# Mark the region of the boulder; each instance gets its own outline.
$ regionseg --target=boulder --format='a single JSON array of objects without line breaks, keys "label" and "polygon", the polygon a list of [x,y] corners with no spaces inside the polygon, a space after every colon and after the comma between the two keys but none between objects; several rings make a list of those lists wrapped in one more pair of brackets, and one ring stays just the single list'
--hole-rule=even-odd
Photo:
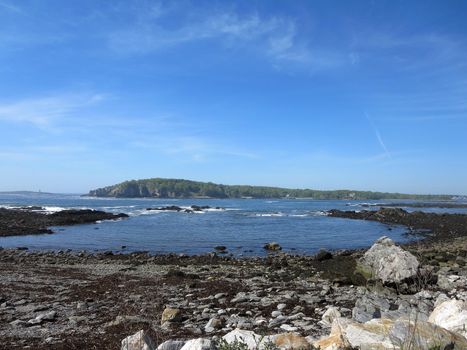
[{"label": "boulder", "polygon": [[121,345],[121,350],[156,350],[155,346],[151,338],[146,334],[144,330],[141,330],[133,335],[129,336],[122,340]]},{"label": "boulder", "polygon": [[430,322],[446,329],[450,331],[458,333],[462,335],[467,338],[467,302],[462,301],[458,300],[450,300],[443,302],[435,308],[429,317],[427,322]]},{"label": "boulder", "polygon": [[161,324],[163,324],[166,322],[178,322],[182,320],[182,314],[180,309],[176,308],[166,307],[163,312],[161,318]]},{"label": "boulder", "polygon": [[168,340],[164,342],[157,347],[157,350],[179,350],[185,345],[186,341],[176,340]]},{"label": "boulder", "polygon": [[330,306],[323,315],[322,317],[322,321],[324,324],[329,326],[332,325],[333,321],[337,318],[341,317],[341,315],[339,311],[336,307]]},{"label": "boulder", "polygon": [[310,343],[303,337],[298,334],[294,333],[285,333],[281,334],[278,334],[278,335],[274,337],[274,341],[273,341],[275,345],[282,349],[292,350],[295,349],[306,349],[310,348]]},{"label": "boulder", "polygon": [[214,345],[212,341],[208,339],[200,338],[196,338],[198,339],[193,339],[186,342],[185,345],[179,350],[210,350],[214,349]]},{"label": "boulder", "polygon": [[375,242],[375,243],[364,255],[359,262],[359,269],[364,275],[379,279],[384,283],[399,283],[409,278],[416,276],[419,265],[417,258],[410,253],[395,245],[391,239],[385,236],[383,236]]},{"label": "boulder", "polygon": [[335,350],[345,348],[357,348],[363,350],[391,350],[414,349],[420,350],[441,349],[461,350],[467,348],[467,340],[461,336],[431,323],[423,321],[410,320],[402,318],[395,321],[387,319],[374,319],[365,323],[359,323],[348,319],[336,318],[333,323],[330,335],[324,338],[314,342],[313,346],[318,347],[322,350]]}]

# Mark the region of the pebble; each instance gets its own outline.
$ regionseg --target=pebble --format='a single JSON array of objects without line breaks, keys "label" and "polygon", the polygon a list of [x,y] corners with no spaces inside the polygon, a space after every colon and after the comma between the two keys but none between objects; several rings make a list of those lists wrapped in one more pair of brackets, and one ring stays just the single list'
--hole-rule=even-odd
[{"label": "pebble", "polygon": [[276,310],[271,312],[271,316],[275,318],[282,315],[283,314],[279,311]]}]

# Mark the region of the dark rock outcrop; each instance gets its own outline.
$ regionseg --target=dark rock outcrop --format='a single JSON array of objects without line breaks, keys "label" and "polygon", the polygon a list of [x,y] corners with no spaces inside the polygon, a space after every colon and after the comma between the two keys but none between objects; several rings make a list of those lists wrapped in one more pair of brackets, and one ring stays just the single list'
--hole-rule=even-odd
[{"label": "dark rock outcrop", "polygon": [[94,223],[100,220],[112,220],[129,217],[124,213],[116,214],[94,210],[75,210],[73,209],[60,211],[55,213],[49,214],[22,209],[21,210],[0,208],[0,236],[24,235],[35,234],[54,233],[47,227],[54,226],[64,226],[89,223]]}]

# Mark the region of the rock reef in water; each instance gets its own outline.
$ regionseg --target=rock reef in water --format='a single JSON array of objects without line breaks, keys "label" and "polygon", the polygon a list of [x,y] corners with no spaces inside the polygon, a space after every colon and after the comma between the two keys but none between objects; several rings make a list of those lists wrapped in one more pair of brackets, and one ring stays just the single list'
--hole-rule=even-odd
[{"label": "rock reef in water", "polygon": [[47,227],[54,226],[64,226],[80,224],[93,223],[102,220],[114,220],[129,217],[124,213],[116,214],[100,211],[87,209],[81,210],[72,209],[59,211],[51,214],[46,214],[42,212],[37,212],[32,209],[27,208],[17,209],[12,209],[0,208],[0,236],[7,236],[52,233],[54,232]]}]

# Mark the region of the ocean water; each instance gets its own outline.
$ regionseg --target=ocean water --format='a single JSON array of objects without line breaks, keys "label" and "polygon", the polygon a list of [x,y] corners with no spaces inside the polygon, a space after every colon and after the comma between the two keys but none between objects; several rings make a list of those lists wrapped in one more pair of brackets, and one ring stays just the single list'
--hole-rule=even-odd
[{"label": "ocean water", "polygon": [[[379,237],[386,235],[399,242],[404,242],[415,237],[406,235],[407,229],[401,226],[383,224],[376,222],[327,217],[324,212],[330,209],[353,210],[364,210],[373,209],[362,206],[368,201],[330,201],[297,199],[279,200],[245,199],[134,199],[92,198],[75,195],[21,194],[0,194],[0,206],[9,207],[34,205],[44,207],[50,212],[72,208],[87,208],[131,215],[128,219],[65,227],[53,227],[54,234],[5,237],[0,237],[0,247],[27,247],[33,250],[62,250],[66,249],[94,251],[112,250],[117,252],[148,251],[153,254],[170,252],[192,254],[200,254],[213,251],[215,246],[222,245],[227,247],[229,252],[235,255],[265,255],[263,245],[268,242],[277,241],[286,252],[301,254],[312,254],[322,248],[329,249],[359,248],[369,246]],[[219,207],[224,209],[208,210],[198,213],[147,211],[147,207],[161,207],[169,205],[188,207],[192,205]],[[424,211],[452,212],[467,213],[467,209],[453,209],[423,208]],[[410,211],[420,209],[406,208]]]}]

